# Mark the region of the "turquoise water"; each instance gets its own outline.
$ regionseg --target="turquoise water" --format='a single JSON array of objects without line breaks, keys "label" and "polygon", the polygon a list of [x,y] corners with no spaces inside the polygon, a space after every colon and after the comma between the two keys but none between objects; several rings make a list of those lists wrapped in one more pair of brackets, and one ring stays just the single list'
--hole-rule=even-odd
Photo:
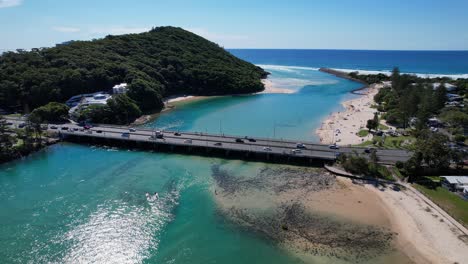
[{"label": "turquoise water", "polygon": [[[3,263],[241,263],[296,263],[297,259],[266,241],[237,229],[217,214],[212,193],[211,165],[218,164],[234,168],[238,171],[254,171],[264,166],[260,163],[248,163],[216,159],[88,147],[66,143],[53,146],[24,160],[13,162],[0,166],[0,258]],[[146,192],[159,194],[158,200],[146,196]]]},{"label": "turquoise water", "polygon": [[342,79],[320,72],[315,69],[278,66],[270,66],[265,69],[273,74],[268,78],[273,82],[274,87],[291,90],[293,94],[262,94],[213,98],[188,103],[183,106],[162,114],[158,119],[144,126],[149,127],[156,127],[161,129],[218,133],[243,136],[243,135],[307,140],[312,141],[318,141],[314,131],[320,126],[322,120],[332,112],[342,109],[339,102],[352,96],[348,93],[353,89],[360,88],[361,84]]}]

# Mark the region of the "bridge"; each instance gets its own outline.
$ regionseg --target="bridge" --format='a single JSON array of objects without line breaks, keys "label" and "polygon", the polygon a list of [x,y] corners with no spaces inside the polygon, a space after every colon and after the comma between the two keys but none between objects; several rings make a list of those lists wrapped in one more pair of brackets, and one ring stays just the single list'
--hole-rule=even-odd
[{"label": "bridge", "polygon": [[[225,135],[194,132],[161,131],[163,138],[156,137],[156,131],[152,129],[135,127],[106,125],[96,125],[89,129],[84,128],[75,124],[68,123],[57,125],[48,124],[47,128],[48,132],[59,134],[64,140],[82,143],[91,143],[125,147],[131,147],[161,151],[175,152],[184,154],[205,155],[228,157],[285,163],[307,163],[317,161],[333,161],[342,153],[348,154],[357,153],[369,157],[364,148],[360,147],[341,147],[334,149],[327,145],[310,142],[266,138]],[[385,164],[394,164],[398,161],[407,161],[412,153],[405,150],[391,149],[376,149],[376,153],[380,163]],[[17,119],[7,119],[17,125],[23,121]],[[301,146],[297,147],[299,142]]]}]

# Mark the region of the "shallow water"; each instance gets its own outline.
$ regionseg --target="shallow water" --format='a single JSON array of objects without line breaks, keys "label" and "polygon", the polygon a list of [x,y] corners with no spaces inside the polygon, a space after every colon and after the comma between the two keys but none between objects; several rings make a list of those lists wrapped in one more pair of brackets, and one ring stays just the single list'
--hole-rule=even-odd
[{"label": "shallow water", "polygon": [[339,102],[354,96],[348,93],[354,89],[358,88],[363,85],[314,70],[291,67],[267,67],[266,70],[272,73],[269,78],[276,87],[296,90],[295,94],[262,94],[239,96],[231,96],[212,98],[186,103],[175,109],[161,114],[158,119],[143,126],[169,130],[192,131],[197,132],[222,133],[232,135],[282,138],[315,141],[319,140],[314,131],[320,126],[323,119],[331,113],[342,108]]}]

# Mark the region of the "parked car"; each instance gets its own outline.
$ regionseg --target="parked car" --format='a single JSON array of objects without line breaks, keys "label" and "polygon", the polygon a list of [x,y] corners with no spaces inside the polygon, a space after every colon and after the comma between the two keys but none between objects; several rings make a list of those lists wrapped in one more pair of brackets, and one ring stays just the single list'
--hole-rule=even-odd
[{"label": "parked car", "polygon": [[221,142],[217,142],[213,144],[216,146],[222,146],[222,143]]},{"label": "parked car", "polygon": [[51,129],[55,130],[59,128],[56,126],[50,126],[50,130]]},{"label": "parked car", "polygon": [[74,131],[78,131],[80,129],[76,128],[71,129]]},{"label": "parked car", "polygon": [[236,138],[235,141],[237,143],[244,143],[244,141],[240,138]]},{"label": "parked car", "polygon": [[181,136],[181,133],[177,132],[176,133],[175,131],[174,136]]},{"label": "parked car", "polygon": [[61,127],[61,130],[68,130],[69,128],[65,126]]},{"label": "parked car", "polygon": [[263,150],[266,151],[271,151],[273,150],[269,147],[264,147]]},{"label": "parked car", "polygon": [[134,128],[129,128],[129,131],[132,132],[136,132],[136,129]]}]

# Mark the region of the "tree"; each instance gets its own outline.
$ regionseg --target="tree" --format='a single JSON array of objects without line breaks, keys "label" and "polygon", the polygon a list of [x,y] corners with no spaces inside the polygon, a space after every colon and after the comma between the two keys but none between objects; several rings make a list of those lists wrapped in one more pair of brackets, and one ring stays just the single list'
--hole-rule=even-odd
[{"label": "tree", "polygon": [[445,106],[445,102],[447,101],[447,90],[444,84],[442,82],[436,89],[434,92],[434,105],[437,111],[441,109]]},{"label": "tree", "polygon": [[162,109],[164,105],[161,95],[163,90],[160,84],[153,84],[149,82],[145,81],[141,79],[137,79],[132,82],[129,86],[128,91],[128,96],[132,99],[136,101],[140,109],[144,112],[158,111]]},{"label": "tree", "polygon": [[377,113],[374,113],[374,115],[373,119],[370,119],[367,121],[366,128],[368,128],[370,133],[371,130],[377,130],[377,129],[379,125],[379,119]]},{"label": "tree", "polygon": [[29,119],[34,122],[32,123],[55,122],[61,122],[67,119],[68,115],[69,107],[64,104],[59,103],[55,102],[51,102],[43,106],[37,108],[30,114]]},{"label": "tree", "polygon": [[13,144],[13,140],[12,136],[8,133],[8,128],[6,120],[2,117],[4,116],[0,116],[0,155],[7,155],[10,151]]},{"label": "tree", "polygon": [[449,139],[444,135],[440,133],[433,133],[427,130],[426,130],[421,132],[421,133],[417,139],[415,146],[415,155],[418,155],[428,166],[432,168],[443,169],[448,168],[450,164],[450,150],[447,145]]},{"label": "tree", "polygon": [[114,119],[116,124],[127,124],[132,122],[142,114],[140,110],[134,101],[124,94],[120,94],[113,97],[107,101],[107,104],[113,114]]}]

